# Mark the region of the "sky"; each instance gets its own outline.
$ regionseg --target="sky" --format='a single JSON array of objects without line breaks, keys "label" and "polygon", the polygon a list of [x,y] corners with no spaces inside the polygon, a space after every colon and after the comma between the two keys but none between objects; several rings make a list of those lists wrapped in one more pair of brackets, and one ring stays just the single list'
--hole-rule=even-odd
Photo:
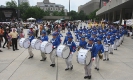
[{"label": "sky", "polygon": [[[73,10],[78,11],[78,6],[82,5],[90,1],[91,0],[70,0],[71,1],[71,5],[70,10]],[[53,3],[60,4],[64,5],[67,10],[69,10],[69,0],[49,0],[49,1]],[[29,0],[30,5],[33,6],[37,4],[37,2],[42,2],[44,0]],[[12,1],[10,0],[0,0],[0,5],[6,5],[4,4],[8,1]],[[14,0],[16,1],[18,0]]]}]

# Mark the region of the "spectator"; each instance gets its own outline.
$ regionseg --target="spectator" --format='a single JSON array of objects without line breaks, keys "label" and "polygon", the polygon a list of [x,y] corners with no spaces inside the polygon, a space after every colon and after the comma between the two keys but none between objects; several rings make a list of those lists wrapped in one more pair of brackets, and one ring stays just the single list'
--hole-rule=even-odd
[{"label": "spectator", "polygon": [[19,50],[17,47],[17,40],[18,34],[14,28],[13,31],[9,33],[9,35],[12,39],[12,41],[13,51],[18,50]]}]

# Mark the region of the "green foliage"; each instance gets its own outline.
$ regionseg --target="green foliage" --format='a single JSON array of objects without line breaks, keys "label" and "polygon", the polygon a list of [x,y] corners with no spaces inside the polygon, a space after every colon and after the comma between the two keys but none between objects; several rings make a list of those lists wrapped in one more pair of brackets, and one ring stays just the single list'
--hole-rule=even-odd
[{"label": "green foliage", "polygon": [[7,1],[6,3],[6,7],[9,8],[13,8],[17,9],[17,2],[14,0],[10,0],[12,1]]},{"label": "green foliage", "polygon": [[28,11],[27,10],[30,6],[28,2],[24,2],[18,6],[18,10],[19,9],[21,14],[19,15],[21,16],[26,12],[24,11]]},{"label": "green foliage", "polygon": [[24,13],[22,16],[23,19],[26,19],[30,17],[35,17],[33,18],[39,19],[43,18],[44,12],[43,10],[38,7],[34,6],[33,7],[29,7]]},{"label": "green foliage", "polygon": [[54,16],[65,16],[65,13],[63,9],[61,12],[55,11],[51,14]]},{"label": "green foliage", "polygon": [[89,14],[88,17],[90,19],[97,19],[96,14],[96,12],[100,9],[98,9],[94,11]]}]

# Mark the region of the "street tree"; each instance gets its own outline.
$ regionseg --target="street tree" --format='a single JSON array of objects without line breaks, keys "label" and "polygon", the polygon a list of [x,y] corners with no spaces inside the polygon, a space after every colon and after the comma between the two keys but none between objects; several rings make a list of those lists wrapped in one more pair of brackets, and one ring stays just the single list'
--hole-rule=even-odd
[{"label": "street tree", "polygon": [[12,1],[7,1],[6,3],[6,7],[9,8],[13,8],[17,9],[17,2],[14,0],[10,0]]}]

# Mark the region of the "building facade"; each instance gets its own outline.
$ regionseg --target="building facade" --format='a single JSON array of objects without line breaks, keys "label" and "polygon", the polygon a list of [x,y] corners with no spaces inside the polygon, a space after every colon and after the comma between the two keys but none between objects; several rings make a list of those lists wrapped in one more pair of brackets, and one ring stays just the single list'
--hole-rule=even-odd
[{"label": "building facade", "polygon": [[66,8],[65,10],[65,7],[63,5],[52,3],[49,2],[49,0],[45,0],[42,2],[37,2],[37,6],[44,10],[44,11],[48,11],[49,10],[51,12],[56,11],[61,12],[62,10],[66,13],[65,14],[68,12]]},{"label": "building facade", "polygon": [[80,5],[78,8],[78,12],[80,12],[82,10],[88,15],[92,12],[96,10],[97,9],[99,9],[100,0],[91,0],[91,1],[83,5]]},{"label": "building facade", "polygon": [[128,19],[129,19],[133,18],[133,5],[132,7],[133,0],[112,0],[105,5],[107,6],[104,6],[99,10],[96,12],[96,14],[99,18],[101,21],[103,19],[108,21],[111,22],[117,21],[120,20],[120,25],[122,21],[123,18],[123,20]]}]

